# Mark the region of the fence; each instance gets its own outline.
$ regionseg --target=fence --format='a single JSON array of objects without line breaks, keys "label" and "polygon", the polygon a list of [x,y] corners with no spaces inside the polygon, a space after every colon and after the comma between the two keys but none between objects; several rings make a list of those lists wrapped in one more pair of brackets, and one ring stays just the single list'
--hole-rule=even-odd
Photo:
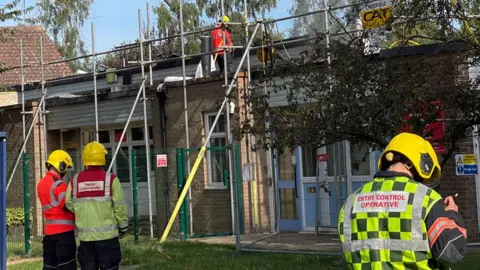
[{"label": "fence", "polygon": [[[171,215],[189,172],[189,161],[192,165],[200,148],[155,149],[151,148],[151,171],[150,175],[151,189],[148,188],[146,159],[146,151],[140,147],[126,147],[121,148],[113,165],[112,171],[117,175],[122,185],[130,219],[130,232],[137,244],[140,240],[142,235],[149,237],[151,229],[156,237],[160,236]],[[192,238],[201,238],[213,236],[225,236],[233,234],[232,203],[229,163],[227,147],[210,147],[207,151],[202,163],[195,176],[190,195],[184,202],[170,233],[169,238],[186,240]],[[43,232],[43,221],[41,208],[36,198],[36,184],[41,177],[41,168],[45,163],[33,153],[29,152],[22,155],[23,169],[17,171],[8,192],[7,201],[7,225],[8,229],[7,248],[8,256],[40,256],[42,248],[41,243]],[[68,182],[75,173],[81,170],[81,152],[68,150],[74,162],[74,170],[68,172],[64,179]],[[10,171],[15,161],[15,155],[11,153],[8,157],[7,167]],[[108,148],[107,165],[111,162],[112,150]],[[240,161],[238,144],[234,149],[235,154]],[[237,193],[242,194],[241,187],[237,185]],[[239,163],[233,165],[239,169]],[[147,197],[150,191],[151,198]]]}]

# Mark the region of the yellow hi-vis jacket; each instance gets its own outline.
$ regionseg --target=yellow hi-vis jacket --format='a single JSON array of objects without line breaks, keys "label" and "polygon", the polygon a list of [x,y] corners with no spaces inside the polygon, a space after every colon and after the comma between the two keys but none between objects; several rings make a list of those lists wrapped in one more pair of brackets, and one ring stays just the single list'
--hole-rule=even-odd
[{"label": "yellow hi-vis jacket", "polygon": [[79,241],[99,241],[112,239],[119,236],[119,231],[126,231],[128,228],[128,216],[126,206],[124,202],[123,191],[119,180],[114,174],[108,173],[99,167],[91,167],[86,170],[76,174],[70,182],[66,194],[66,207],[75,213],[76,219],[75,221],[78,232]]}]

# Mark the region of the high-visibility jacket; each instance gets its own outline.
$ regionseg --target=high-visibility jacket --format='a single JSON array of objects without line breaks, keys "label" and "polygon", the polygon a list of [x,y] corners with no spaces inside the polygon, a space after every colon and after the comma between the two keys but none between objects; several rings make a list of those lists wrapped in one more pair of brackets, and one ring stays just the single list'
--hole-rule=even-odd
[{"label": "high-visibility jacket", "polygon": [[[350,269],[421,269],[425,270],[437,269],[441,266],[437,259],[443,259],[441,254],[445,252],[440,251],[434,257],[432,251],[440,234],[449,230],[454,230],[457,235],[453,235],[442,244],[445,249],[451,248],[448,243],[467,235],[465,231],[456,225],[454,221],[443,217],[432,217],[431,212],[434,206],[445,214],[442,198],[436,191],[405,176],[392,174],[388,172],[382,172],[377,174],[373,181],[369,182],[348,197],[340,212],[338,228],[343,251],[346,261]],[[432,220],[436,222],[427,226],[426,220]],[[462,252],[446,252],[457,255]],[[461,244],[466,246],[466,240]],[[442,224],[446,219],[447,223]]]},{"label": "high-visibility jacket", "polygon": [[88,167],[88,169],[76,174],[70,182],[67,190],[66,205],[76,214],[76,224],[78,232],[78,237],[80,241],[98,241],[112,239],[119,236],[119,231],[128,228],[128,218],[126,206],[124,202],[123,191],[119,180],[114,174],[108,173],[100,167]]},{"label": "high-visibility jacket", "polygon": [[[229,31],[222,29],[221,25],[216,25],[217,28],[212,31],[212,41],[214,50],[220,49],[218,48],[221,46],[225,46],[223,42],[223,33],[225,33],[226,46],[231,46],[233,45]],[[224,53],[223,50],[216,53],[217,54],[222,54]]]},{"label": "high-visibility jacket", "polygon": [[65,197],[67,189],[67,185],[61,179],[60,175],[50,171],[48,171],[44,177],[40,181],[37,186],[37,191],[38,197],[42,206],[42,210],[45,220],[44,235],[53,235],[75,230],[75,218],[74,214],[65,208]]}]

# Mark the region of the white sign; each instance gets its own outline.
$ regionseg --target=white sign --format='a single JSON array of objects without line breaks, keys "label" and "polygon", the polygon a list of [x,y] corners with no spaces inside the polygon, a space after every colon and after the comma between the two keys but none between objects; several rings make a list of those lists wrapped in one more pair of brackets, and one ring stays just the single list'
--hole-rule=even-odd
[{"label": "white sign", "polygon": [[375,192],[363,193],[357,194],[354,204],[353,213],[370,212],[405,212],[407,205],[409,196],[409,192],[390,191],[392,192]]},{"label": "white sign", "polygon": [[477,175],[478,171],[477,158],[475,154],[457,154],[456,156],[455,154],[456,170],[456,175]]},{"label": "white sign", "polygon": [[167,167],[167,155],[165,154],[157,154],[157,168],[166,167]]},{"label": "white sign", "polygon": [[78,191],[81,192],[104,191],[104,181],[91,181],[89,182],[82,182],[78,184]]}]

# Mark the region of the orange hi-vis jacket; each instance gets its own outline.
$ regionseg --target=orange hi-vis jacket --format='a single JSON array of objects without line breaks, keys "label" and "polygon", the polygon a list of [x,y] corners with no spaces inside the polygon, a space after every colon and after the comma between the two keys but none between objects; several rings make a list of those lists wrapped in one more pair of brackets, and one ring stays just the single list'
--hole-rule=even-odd
[{"label": "orange hi-vis jacket", "polygon": [[[225,33],[225,37],[227,44],[226,46],[232,46],[233,44],[231,40],[231,37],[229,32],[223,29],[222,28],[220,24],[215,27],[217,28],[212,31],[212,41],[214,50],[220,49],[219,48],[220,46],[224,46],[223,43],[223,33]],[[225,53],[222,51],[218,51],[220,52],[216,52],[216,54],[221,54]]]},{"label": "orange hi-vis jacket", "polygon": [[53,235],[75,230],[75,215],[65,207],[65,197],[67,189],[67,185],[63,181],[59,175],[49,170],[44,177],[40,181],[37,186],[37,194],[42,206],[42,210],[45,220],[44,235]]}]

